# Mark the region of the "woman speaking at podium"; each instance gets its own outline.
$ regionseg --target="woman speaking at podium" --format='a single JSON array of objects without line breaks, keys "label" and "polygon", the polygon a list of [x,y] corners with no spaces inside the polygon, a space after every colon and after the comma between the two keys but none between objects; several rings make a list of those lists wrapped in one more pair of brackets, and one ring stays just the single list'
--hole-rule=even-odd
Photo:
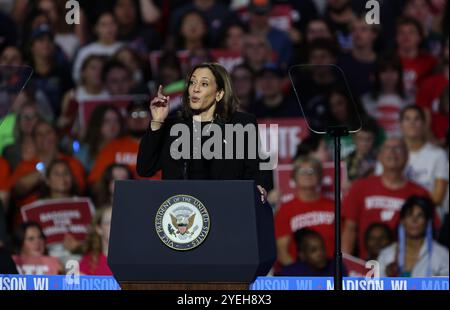
[{"label": "woman speaking at podium", "polygon": [[[231,80],[225,68],[218,64],[212,63],[204,63],[194,67],[188,75],[186,81],[187,86],[183,92],[181,109],[177,115],[169,117],[169,97],[162,94],[162,86],[159,86],[157,96],[150,102],[150,108],[152,119],[149,128],[141,140],[137,160],[137,173],[144,178],[152,176],[161,169],[163,179],[216,180],[255,180],[264,203],[266,195],[259,167],[258,138],[257,124],[255,116],[237,111],[238,101],[233,91]],[[256,142],[250,143],[248,135],[243,144],[238,145],[238,138],[228,142],[225,138],[226,125],[240,125],[245,126],[250,124],[256,127]],[[226,144],[233,142],[233,157],[217,156],[204,156],[203,148],[204,142],[217,134],[221,134],[222,154],[225,154],[225,148],[231,146]],[[174,144],[180,146],[179,138],[184,140],[187,136],[171,135],[171,130],[177,132],[181,127],[189,130],[189,141],[182,141],[181,147],[188,146],[189,150],[177,149],[175,151],[190,155],[174,159]],[[238,146],[244,150],[244,157],[235,157]],[[254,145],[256,157],[249,155],[248,147]],[[201,149],[200,155],[194,156]],[[215,131],[220,127],[220,132]]]}]

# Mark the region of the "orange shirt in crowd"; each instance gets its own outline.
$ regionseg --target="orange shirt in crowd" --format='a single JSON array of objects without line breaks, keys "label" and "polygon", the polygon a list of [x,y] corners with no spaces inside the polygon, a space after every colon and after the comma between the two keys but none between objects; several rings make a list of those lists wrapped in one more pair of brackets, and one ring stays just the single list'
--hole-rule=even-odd
[{"label": "orange shirt in crowd", "polygon": [[0,157],[0,192],[5,191],[3,192],[8,192],[10,189],[10,185],[9,180],[11,172],[8,162],[4,159]]},{"label": "orange shirt in crowd", "polygon": [[[106,145],[98,154],[95,161],[88,180],[91,185],[99,181],[107,167],[114,163],[127,165],[135,179],[142,179],[137,175],[136,168],[136,164],[139,145],[139,141],[130,136],[125,136],[120,138],[115,139]],[[161,179],[160,172],[151,179]]]},{"label": "orange shirt in crowd", "polygon": [[[86,178],[84,169],[82,165],[78,160],[73,157],[61,154],[57,157],[59,159],[67,161],[77,184],[77,187],[80,195],[85,192],[86,186]],[[36,158],[28,161],[23,161],[19,163],[12,175],[10,181],[12,188],[17,181],[23,177],[32,173],[36,171],[36,166],[40,161]],[[16,199],[16,205],[20,207],[33,202],[38,199],[38,194],[37,189],[31,193],[19,199]]]}]

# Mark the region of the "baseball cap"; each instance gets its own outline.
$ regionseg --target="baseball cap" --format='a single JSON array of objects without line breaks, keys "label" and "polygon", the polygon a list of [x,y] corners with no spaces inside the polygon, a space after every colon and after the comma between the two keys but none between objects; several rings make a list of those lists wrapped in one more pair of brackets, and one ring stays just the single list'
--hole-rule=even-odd
[{"label": "baseball cap", "polygon": [[265,65],[264,66],[258,73],[259,78],[267,73],[271,73],[274,74],[278,77],[282,78],[285,75],[283,71],[280,67],[273,63],[269,63]]},{"label": "baseball cap", "polygon": [[30,39],[33,41],[34,40],[42,37],[46,35],[50,36],[53,40],[53,33],[51,27],[47,24],[41,24],[33,29],[31,33]]}]

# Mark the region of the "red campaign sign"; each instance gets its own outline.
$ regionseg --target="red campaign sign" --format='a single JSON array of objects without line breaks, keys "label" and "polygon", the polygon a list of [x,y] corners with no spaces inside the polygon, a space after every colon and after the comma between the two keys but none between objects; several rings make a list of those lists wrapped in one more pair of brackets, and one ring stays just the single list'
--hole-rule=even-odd
[{"label": "red campaign sign", "polygon": [[[275,139],[278,139],[278,145],[276,149],[278,154],[278,165],[288,164],[292,163],[292,159],[295,155],[297,148],[301,141],[309,135],[309,131],[306,122],[303,118],[285,118],[281,119],[258,119],[258,125],[266,125],[260,128],[260,136],[263,148],[263,150],[272,150],[275,143]],[[278,125],[278,135],[271,134],[270,125]]]},{"label": "red campaign sign", "polygon": [[376,118],[381,127],[389,134],[394,134],[400,132],[400,121],[399,119],[401,108],[397,106],[390,105],[384,104],[381,101],[378,105],[378,108],[376,112]]},{"label": "red campaign sign", "polygon": [[349,277],[365,277],[370,270],[364,266],[366,262],[363,260],[345,253],[343,253],[343,263],[347,271]]},{"label": "red campaign sign", "polygon": [[22,207],[21,212],[22,218],[24,222],[31,221],[37,222],[41,225],[47,240],[47,244],[59,243],[63,242],[65,234],[69,233],[73,235],[75,239],[82,241],[86,238],[94,213],[94,208],[90,198],[68,198],[66,199],[58,199],[40,200]]},{"label": "red campaign sign", "polygon": [[[275,185],[280,191],[282,195],[282,204],[288,201],[294,197],[296,189],[295,183],[292,179],[292,164],[286,165],[279,165],[274,171],[274,179]],[[323,170],[322,187],[322,194],[327,198],[334,201],[334,162],[331,161],[329,162],[322,163]],[[347,180],[346,165],[346,161],[341,161],[341,185]],[[341,194],[342,196],[342,189]]]},{"label": "red campaign sign", "polygon": [[87,124],[88,124],[93,111],[97,106],[103,105],[107,104],[112,105],[119,109],[123,116],[127,115],[126,114],[126,110],[128,106],[131,102],[138,101],[144,101],[149,99],[148,96],[142,95],[127,95],[123,96],[114,96],[106,99],[88,100],[79,102],[79,106],[78,110],[79,114],[79,119],[81,128],[87,128]]},{"label": "red campaign sign", "polygon": [[58,259],[54,257],[46,256],[40,256],[36,257],[32,256],[28,256],[14,255],[13,259],[20,274],[29,275],[54,275],[58,274],[59,269],[60,265]]},{"label": "red campaign sign", "polygon": [[269,22],[271,26],[280,30],[288,32],[291,29],[292,25],[292,19],[293,13],[291,5],[285,4],[281,5],[275,5],[273,8]]},{"label": "red campaign sign", "polygon": [[241,64],[243,60],[240,53],[238,52],[233,51],[225,49],[211,49],[210,52],[213,61],[218,63],[222,65],[224,67],[230,72],[236,65]]}]

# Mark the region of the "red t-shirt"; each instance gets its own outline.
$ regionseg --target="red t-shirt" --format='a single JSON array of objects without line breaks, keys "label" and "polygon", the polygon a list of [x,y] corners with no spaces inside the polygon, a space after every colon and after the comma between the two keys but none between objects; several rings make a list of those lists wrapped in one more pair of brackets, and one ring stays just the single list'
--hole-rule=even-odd
[{"label": "red t-shirt", "polygon": [[87,254],[83,256],[80,262],[80,271],[82,274],[89,275],[93,275],[106,276],[113,275],[107,263],[107,259],[105,255],[101,252],[98,258],[97,263],[95,266],[91,266],[91,259],[92,255],[91,254]]},{"label": "red t-shirt", "polygon": [[20,274],[29,275],[57,275],[60,270],[60,263],[58,259],[54,257],[49,256],[31,257],[14,255],[13,259]]},{"label": "red t-shirt", "polygon": [[415,58],[400,58],[402,64],[404,76],[404,82],[405,90],[407,94],[415,94],[415,89],[419,88],[424,79],[431,74],[432,70],[436,67],[437,61],[434,57],[426,53],[422,52]]},{"label": "red t-shirt", "polygon": [[[115,139],[106,145],[99,153],[96,158],[91,172],[89,176],[89,183],[95,183],[99,181],[107,167],[114,163],[127,165],[135,179],[142,179],[137,175],[136,168],[137,156],[139,148],[139,141],[129,136]],[[160,174],[150,179],[161,179]]]},{"label": "red t-shirt", "polygon": [[388,189],[383,184],[380,176],[371,176],[354,182],[343,201],[342,218],[354,221],[358,226],[357,234],[359,250],[359,257],[365,260],[367,253],[364,244],[364,235],[367,228],[373,223],[383,223],[389,226],[395,235],[401,208],[405,200],[412,195],[429,196],[428,192],[420,186],[414,183],[408,181],[402,188],[395,190]]},{"label": "red t-shirt", "polygon": [[422,84],[418,91],[416,99],[417,105],[435,112],[437,107],[433,105],[434,100],[438,99],[441,95],[445,89],[448,86],[449,82],[444,74],[436,74],[425,79]]},{"label": "red t-shirt", "polygon": [[0,157],[0,192],[3,191],[8,192],[10,189],[10,185],[9,180],[11,171],[9,165],[7,161]]},{"label": "red t-shirt", "polygon": [[436,113],[432,114],[432,119],[431,128],[434,135],[437,139],[441,140],[445,139],[446,136],[448,132],[449,126],[449,118],[447,115],[440,113]]},{"label": "red t-shirt", "polygon": [[429,77],[424,80],[421,86],[418,90],[416,101],[419,106],[430,111],[432,117],[431,124],[431,128],[435,136],[439,139],[443,139],[447,133],[448,129],[448,116],[444,114],[439,111],[439,100],[441,96],[445,89],[449,86],[449,82],[447,78],[444,74],[438,74]]},{"label": "red t-shirt", "polygon": [[329,258],[333,258],[334,248],[334,204],[332,201],[325,198],[320,198],[319,200],[311,202],[304,202],[295,197],[292,200],[280,206],[280,207],[275,216],[275,235],[277,239],[284,236],[291,236],[289,247],[289,253],[294,260],[297,258],[297,250],[294,235],[295,231],[304,228],[308,228],[317,231],[324,239],[327,255]]}]

